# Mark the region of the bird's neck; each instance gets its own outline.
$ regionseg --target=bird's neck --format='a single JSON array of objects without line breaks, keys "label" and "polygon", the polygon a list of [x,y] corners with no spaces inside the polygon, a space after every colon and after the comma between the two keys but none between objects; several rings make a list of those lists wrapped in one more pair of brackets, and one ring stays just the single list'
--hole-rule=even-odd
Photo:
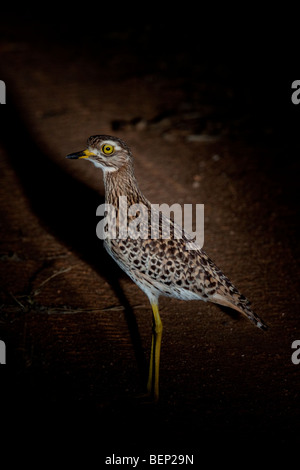
[{"label": "bird's neck", "polygon": [[105,202],[113,205],[117,207],[119,203],[119,196],[127,196],[128,203],[132,204],[141,203],[148,205],[149,203],[140,190],[136,179],[133,170],[132,165],[126,164],[119,169],[115,171],[109,172],[104,173],[105,198]]}]

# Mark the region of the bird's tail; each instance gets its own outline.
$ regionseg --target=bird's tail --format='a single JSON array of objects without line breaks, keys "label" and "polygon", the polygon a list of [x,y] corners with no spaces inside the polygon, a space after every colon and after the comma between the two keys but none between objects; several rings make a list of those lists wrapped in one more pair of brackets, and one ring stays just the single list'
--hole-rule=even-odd
[{"label": "bird's tail", "polygon": [[241,313],[249,319],[256,326],[263,330],[267,330],[269,328],[260,317],[252,310],[250,302],[246,297],[242,295],[239,291],[224,274],[205,254],[207,262],[209,266],[209,275],[215,280],[217,280],[217,287],[213,294],[209,296],[209,301],[235,310]]},{"label": "bird's tail", "polygon": [[239,293],[239,300],[237,303],[235,299],[229,298],[226,296],[219,293],[215,293],[209,300],[213,302],[233,309],[241,313],[249,319],[255,325],[263,330],[267,330],[268,326],[265,323],[250,307],[250,302],[243,296]]}]

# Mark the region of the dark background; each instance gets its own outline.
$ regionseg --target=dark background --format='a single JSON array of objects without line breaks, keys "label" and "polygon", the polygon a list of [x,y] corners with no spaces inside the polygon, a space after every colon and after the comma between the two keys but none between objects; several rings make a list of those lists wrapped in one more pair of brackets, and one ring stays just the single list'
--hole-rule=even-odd
[{"label": "dark background", "polygon": [[[291,104],[292,83],[298,76],[295,13],[271,10],[263,15],[260,10],[244,6],[242,11],[195,11],[193,6],[161,10],[153,7],[109,11],[103,8],[81,11],[5,12],[1,15],[0,76],[7,88],[7,104],[1,107],[1,289],[0,338],[7,343],[7,365],[1,368],[2,412],[2,432],[11,461],[57,462],[58,458],[83,462],[84,466],[101,465],[107,455],[194,454],[197,465],[209,458],[210,464],[218,462],[239,463],[241,451],[245,461],[273,460],[282,455],[286,461],[299,446],[299,367],[291,362],[291,343],[299,338],[299,245],[298,202],[300,106]],[[151,315],[147,299],[107,256],[95,234],[97,204],[103,203],[102,175],[84,162],[69,162],[64,155],[84,148],[87,137],[97,133],[110,133],[125,139],[135,154],[136,173],[142,189],[152,202],[205,203],[205,250],[249,299],[271,329],[264,333],[242,318],[226,313],[213,305],[162,299],[160,308],[164,327],[161,366],[161,396],[158,405],[146,403],[140,395],[144,392],[151,336]]]}]

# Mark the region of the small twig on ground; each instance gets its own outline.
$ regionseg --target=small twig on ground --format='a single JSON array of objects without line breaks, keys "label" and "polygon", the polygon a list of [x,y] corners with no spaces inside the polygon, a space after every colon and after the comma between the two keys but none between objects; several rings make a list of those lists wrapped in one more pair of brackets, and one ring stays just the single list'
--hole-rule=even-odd
[{"label": "small twig on ground", "polygon": [[32,292],[31,292],[30,296],[34,297],[40,294],[42,287],[51,280],[57,276],[64,273],[69,272],[72,268],[73,267],[69,267],[67,268],[62,268],[58,271],[53,274],[46,279]]}]

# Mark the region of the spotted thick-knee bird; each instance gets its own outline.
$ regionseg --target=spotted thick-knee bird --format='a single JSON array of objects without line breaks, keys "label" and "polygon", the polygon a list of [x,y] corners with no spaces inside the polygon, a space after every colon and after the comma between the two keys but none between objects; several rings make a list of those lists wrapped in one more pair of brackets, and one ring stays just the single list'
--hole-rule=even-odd
[{"label": "spotted thick-knee bird", "polygon": [[[66,156],[70,159],[86,159],[103,171],[105,191],[105,204],[115,210],[107,219],[108,228],[103,235],[105,248],[116,262],[122,268],[147,296],[152,307],[153,324],[152,341],[147,390],[156,402],[159,395],[159,368],[162,332],[162,324],[158,306],[159,296],[165,296],[180,299],[209,301],[236,310],[244,315],[259,328],[264,330],[268,328],[263,321],[250,307],[250,302],[246,299],[200,247],[183,228],[156,210],[141,192],[134,174],[132,153],[127,144],[118,138],[105,135],[95,135],[88,139],[86,149]],[[126,198],[127,207],[135,207],[136,213],[128,211],[125,217],[120,204]],[[165,232],[165,227],[169,227],[169,234]],[[138,224],[134,223],[137,217],[138,212]]]}]

